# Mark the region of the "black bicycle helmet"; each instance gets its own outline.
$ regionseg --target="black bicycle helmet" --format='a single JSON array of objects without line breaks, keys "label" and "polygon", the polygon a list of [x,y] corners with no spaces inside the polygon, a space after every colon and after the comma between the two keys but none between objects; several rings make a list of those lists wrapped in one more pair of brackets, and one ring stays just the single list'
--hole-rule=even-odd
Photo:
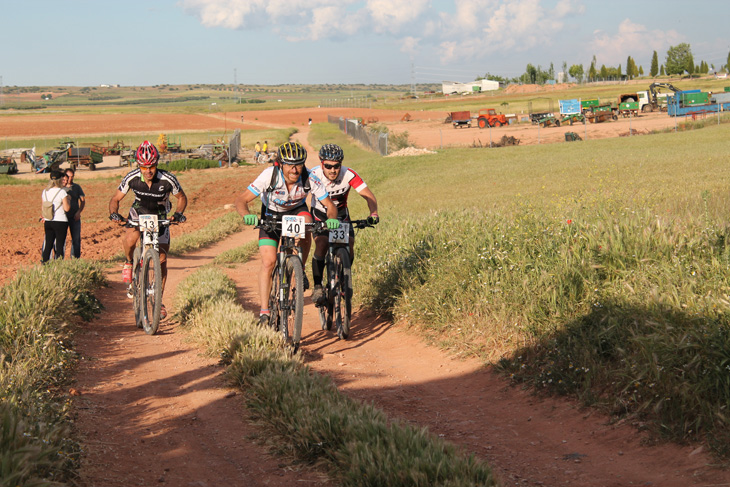
[{"label": "black bicycle helmet", "polygon": [[277,156],[278,161],[283,164],[297,165],[305,162],[307,158],[307,153],[304,147],[297,142],[288,142],[279,146]]},{"label": "black bicycle helmet", "polygon": [[321,161],[325,161],[342,162],[344,158],[344,153],[340,146],[333,144],[326,144],[321,147],[319,153],[319,157]]}]

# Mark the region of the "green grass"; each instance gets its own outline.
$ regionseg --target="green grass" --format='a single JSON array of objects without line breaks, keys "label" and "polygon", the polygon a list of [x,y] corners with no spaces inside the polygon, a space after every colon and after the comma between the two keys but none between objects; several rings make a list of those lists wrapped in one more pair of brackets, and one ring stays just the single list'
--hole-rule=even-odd
[{"label": "green grass", "polygon": [[15,279],[0,289],[0,348],[2,355],[0,366],[0,486],[30,485],[56,485],[74,480],[80,459],[80,449],[71,432],[70,399],[65,392],[77,357],[71,346],[73,342],[74,322],[80,318],[89,319],[99,311],[100,305],[91,293],[104,282],[101,264],[80,260],[52,261],[44,266],[36,266],[19,271]]},{"label": "green grass", "polygon": [[[708,123],[696,130],[571,144],[483,149],[452,149],[431,156],[380,158],[361,154],[344,138],[346,162],[352,152],[355,166],[379,199],[381,225],[358,235],[354,273],[356,301],[409,324],[418,333],[455,354],[476,356],[498,365],[517,382],[526,383],[544,392],[570,394],[619,418],[632,417],[655,435],[679,441],[705,441],[718,456],[729,457],[730,432],[726,409],[730,399],[730,295],[727,215],[730,205],[726,187],[730,174],[724,155],[730,126]],[[316,138],[336,137],[327,130],[313,133]],[[353,196],[353,212],[364,206],[359,197]]]},{"label": "green grass", "polygon": [[235,303],[235,284],[216,268],[205,268],[186,278],[177,289],[176,308],[180,310],[183,323],[193,336],[204,343],[211,354],[221,357],[228,366],[228,376],[246,391],[247,405],[264,427],[270,444],[278,450],[295,456],[304,463],[320,463],[326,467],[335,481],[347,486],[479,485],[484,486],[495,485],[490,469],[472,456],[465,456],[455,448],[427,431],[388,418],[374,406],[360,403],[340,394],[330,378],[313,373],[297,356],[292,357],[282,345],[279,335],[258,325],[254,316]]},{"label": "green grass", "polygon": [[238,247],[231,249],[220,254],[214,258],[213,263],[218,265],[242,263],[247,262],[251,257],[257,253],[258,249],[258,241],[254,240]]}]

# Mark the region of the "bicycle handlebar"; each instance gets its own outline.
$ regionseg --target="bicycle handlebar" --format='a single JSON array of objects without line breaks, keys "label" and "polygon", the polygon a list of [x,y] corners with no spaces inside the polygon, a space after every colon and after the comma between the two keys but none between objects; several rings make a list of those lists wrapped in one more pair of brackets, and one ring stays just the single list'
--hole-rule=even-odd
[{"label": "bicycle handlebar", "polygon": [[[167,219],[160,219],[157,221],[159,225],[163,227],[166,226],[175,225],[179,224],[179,222]],[[125,222],[125,226],[130,227],[139,227],[140,225],[138,220],[134,220],[126,219]]]},{"label": "bicycle handlebar", "polygon": [[[269,218],[264,218],[259,220],[259,223],[253,228],[262,228],[267,231],[276,231],[281,224],[281,220]],[[326,222],[322,221],[317,221],[312,223],[305,223],[305,227],[310,231],[316,234],[325,234],[329,232],[329,230],[326,225]],[[374,227],[374,224],[369,223],[367,219],[363,219],[359,220],[352,220],[347,222],[355,228],[362,229],[368,227]]]}]

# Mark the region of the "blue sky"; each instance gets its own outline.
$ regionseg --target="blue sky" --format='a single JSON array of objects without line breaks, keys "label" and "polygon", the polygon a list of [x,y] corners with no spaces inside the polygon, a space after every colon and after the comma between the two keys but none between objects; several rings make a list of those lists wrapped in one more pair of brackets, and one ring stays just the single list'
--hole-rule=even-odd
[{"label": "blue sky", "polygon": [[705,61],[718,69],[727,62],[730,40],[725,24],[730,15],[730,2],[724,0],[666,1],[652,0],[151,0],[127,0],[120,2],[97,0],[0,0],[3,46],[0,52],[0,74],[4,86],[60,85],[91,86],[102,84],[137,85],[204,83],[279,84],[439,82],[443,80],[468,81],[486,73],[509,77],[520,76],[528,63],[547,69],[552,61],[557,72],[564,63],[588,66],[595,54],[598,66],[625,66],[629,55],[648,73],[652,54],[655,49],[662,64],[669,47],[684,42],[690,44],[696,64]]}]

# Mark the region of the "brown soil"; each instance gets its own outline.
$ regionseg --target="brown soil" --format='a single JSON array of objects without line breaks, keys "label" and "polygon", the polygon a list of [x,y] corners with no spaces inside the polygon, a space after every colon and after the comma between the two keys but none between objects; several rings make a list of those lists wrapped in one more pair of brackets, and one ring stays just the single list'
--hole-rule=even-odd
[{"label": "brown soil", "polygon": [[[303,355],[314,371],[331,375],[344,393],[379,406],[392,417],[429,428],[434,433],[489,462],[504,485],[628,486],[633,485],[690,486],[730,484],[730,473],[712,468],[713,460],[700,446],[652,445],[631,423],[610,424],[609,418],[564,399],[542,399],[515,388],[476,360],[457,360],[425,344],[400,324],[394,324],[364,312],[355,313],[351,340],[338,341],[332,333],[320,331],[316,311],[306,295]],[[86,486],[142,485],[161,484],[178,486],[331,484],[322,474],[270,453],[257,439],[263,431],[252,424],[243,403],[243,394],[227,387],[215,359],[204,358],[173,321],[165,322],[159,335],[149,337],[134,327],[131,307],[116,268],[109,271],[110,286],[99,293],[105,308],[101,317],[83,326],[76,345],[82,357],[75,389],[76,425],[84,447],[80,484]],[[14,273],[8,267],[36,262],[42,230],[19,220],[35,220],[38,187],[4,187],[1,192],[0,219],[9,227],[0,236],[6,243],[0,255],[6,278]],[[90,197],[89,215],[100,214],[99,223],[84,226],[84,257],[106,257],[119,251],[118,230],[102,219],[110,193],[105,183],[83,178],[93,173],[81,172],[79,178]],[[231,169],[226,182],[196,193],[185,230],[199,227],[226,210],[222,209],[261,169]],[[208,249],[171,260],[165,303],[171,313],[176,286],[184,277],[222,251],[256,237],[252,230],[243,231]],[[237,283],[240,302],[253,313],[258,309],[257,287],[258,263],[257,259],[226,271]],[[281,117],[305,124],[310,112],[290,111]],[[478,129],[456,130],[439,124],[430,137],[438,137],[438,129],[477,133]],[[308,131],[306,125],[295,137],[305,142]]]}]

